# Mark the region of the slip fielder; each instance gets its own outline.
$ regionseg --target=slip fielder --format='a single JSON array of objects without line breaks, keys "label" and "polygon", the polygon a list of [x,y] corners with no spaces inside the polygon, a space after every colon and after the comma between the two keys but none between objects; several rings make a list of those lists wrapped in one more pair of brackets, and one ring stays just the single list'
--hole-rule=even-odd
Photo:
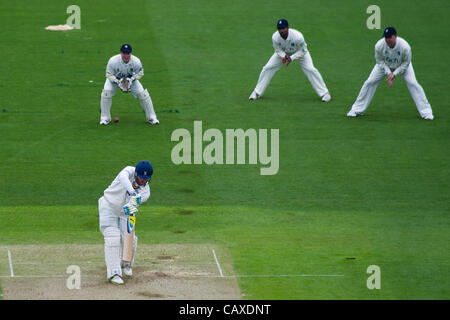
[{"label": "slip fielder", "polygon": [[109,59],[106,70],[106,80],[101,95],[101,110],[100,125],[108,125],[111,121],[111,116],[110,111],[112,103],[112,99],[118,87],[124,92],[130,92],[135,98],[139,99],[141,105],[145,112],[147,122],[151,124],[159,124],[159,123],[154,110],[152,101],[147,89],[144,89],[139,80],[144,74],[143,68],[140,59],[132,54],[132,47],[128,44],[123,44],[120,49],[120,54],[114,56]]},{"label": "slip fielder", "polygon": [[433,113],[424,91],[420,84],[417,82],[411,61],[411,49],[408,43],[402,38],[397,36],[397,33],[394,27],[387,27],[383,33],[384,37],[377,42],[375,46],[375,56],[376,64],[368,78],[363,85],[356,100],[347,114],[348,117],[356,117],[364,114],[370,103],[380,81],[387,76],[388,87],[392,87],[394,79],[399,75],[403,77],[414,101],[421,117],[428,120],[433,120]]},{"label": "slip fielder", "polygon": [[329,102],[331,97],[322,77],[318,70],[314,67],[311,56],[307,49],[307,45],[302,34],[298,30],[290,29],[287,20],[281,18],[277,23],[277,30],[272,36],[272,42],[275,52],[263,68],[260,74],[257,85],[251,94],[248,100],[255,100],[260,98],[263,94],[276,72],[280,69],[283,64],[287,66],[294,60],[298,60],[299,64],[316,92],[323,102]]},{"label": "slip fielder", "polygon": [[128,166],[123,169],[116,177],[104,192],[103,196],[98,200],[99,216],[99,224],[100,230],[104,237],[104,248],[105,260],[107,271],[107,278],[112,284],[123,284],[122,270],[125,276],[132,276],[132,267],[134,263],[134,256],[136,251],[138,237],[134,235],[132,241],[132,250],[130,262],[123,261],[123,256],[124,242],[127,232],[129,216],[134,216],[138,210],[137,207],[149,199],[150,195],[149,181],[153,174],[153,166],[147,161],[140,161],[136,167]]}]

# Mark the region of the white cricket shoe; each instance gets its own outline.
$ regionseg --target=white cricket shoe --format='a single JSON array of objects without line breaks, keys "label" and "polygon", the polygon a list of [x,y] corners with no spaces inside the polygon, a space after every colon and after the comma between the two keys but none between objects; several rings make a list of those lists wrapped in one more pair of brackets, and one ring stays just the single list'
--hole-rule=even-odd
[{"label": "white cricket shoe", "polygon": [[124,284],[124,282],[121,276],[120,276],[116,274],[117,275],[115,275],[109,279],[109,282],[116,285],[120,285]]},{"label": "white cricket shoe", "polygon": [[356,117],[361,115],[361,113],[356,113],[355,111],[351,110],[347,113],[347,117]]},{"label": "white cricket shoe", "polygon": [[426,114],[428,115],[423,116],[423,119],[428,120],[433,120],[434,118],[435,117],[431,114]]},{"label": "white cricket shoe", "polygon": [[249,100],[256,100],[260,98],[261,97],[260,95],[255,92],[257,91],[253,91],[249,97]]},{"label": "white cricket shoe", "polygon": [[107,120],[103,119],[100,121],[100,125],[106,125],[110,124],[110,120]]},{"label": "white cricket shoe", "polygon": [[159,120],[156,118],[154,118],[147,121],[147,122],[151,124],[151,125],[155,125],[159,124]]},{"label": "white cricket shoe", "polygon": [[132,277],[133,274],[132,269],[131,267],[126,267],[122,269],[122,271],[126,277]]},{"label": "white cricket shoe", "polygon": [[329,93],[328,92],[322,97],[321,101],[324,102],[329,102],[331,99],[331,97]]}]

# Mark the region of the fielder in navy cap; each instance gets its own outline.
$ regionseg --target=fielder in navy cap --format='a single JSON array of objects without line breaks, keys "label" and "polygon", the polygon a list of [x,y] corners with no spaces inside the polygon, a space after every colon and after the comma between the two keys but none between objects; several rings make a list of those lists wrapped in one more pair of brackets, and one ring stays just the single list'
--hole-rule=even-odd
[{"label": "fielder in navy cap", "polygon": [[[145,113],[147,122],[152,125],[159,124],[149,92],[141,85],[140,80],[144,75],[144,70],[141,62],[139,58],[132,54],[132,47],[128,44],[123,44],[120,48],[120,53],[111,57],[108,61],[106,69],[106,80],[101,94],[100,107],[100,125],[109,125],[111,122],[111,113],[112,99],[118,87],[121,91],[128,93],[129,91],[134,97],[138,99]],[[119,122],[118,118],[113,121]]]},{"label": "fielder in navy cap", "polygon": [[287,19],[279,19],[277,22],[277,30],[272,35],[272,44],[275,51],[273,55],[262,69],[256,86],[249,97],[249,100],[255,100],[260,99],[266,89],[275,73],[280,69],[282,65],[288,66],[292,61],[296,60],[299,64],[314,89],[323,102],[330,102],[331,96],[320,73],[314,66],[304,38],[301,32],[295,29],[290,28]]},{"label": "fielder in navy cap", "polygon": [[399,76],[403,77],[414,101],[421,117],[427,120],[433,120],[434,117],[431,106],[421,85],[417,82],[411,60],[412,57],[411,48],[406,40],[398,36],[394,27],[390,26],[384,29],[383,34],[384,38],[378,40],[375,46],[375,57],[376,63],[368,78],[364,83],[360,91],[356,100],[347,114],[348,117],[357,117],[363,115],[369,106],[379,83],[385,77],[389,87],[392,87],[395,79]]}]

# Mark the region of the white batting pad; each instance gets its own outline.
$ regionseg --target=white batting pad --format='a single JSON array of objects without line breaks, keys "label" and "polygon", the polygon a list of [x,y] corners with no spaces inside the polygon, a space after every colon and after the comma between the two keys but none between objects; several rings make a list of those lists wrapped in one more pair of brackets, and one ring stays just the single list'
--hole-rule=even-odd
[{"label": "white batting pad", "polygon": [[122,276],[122,272],[120,264],[121,259],[120,258],[120,253],[121,241],[120,232],[119,228],[113,227],[107,227],[104,231],[104,241],[105,257],[105,261],[107,269],[107,277],[108,279],[117,274]]},{"label": "white batting pad", "polygon": [[101,120],[111,121],[110,108],[111,110],[113,92],[108,90],[102,90],[101,99]]},{"label": "white batting pad", "polygon": [[156,115],[153,106],[152,101],[148,92],[146,88],[145,90],[138,94],[138,98],[143,109],[144,109],[146,116],[147,121],[150,120],[156,119]]}]

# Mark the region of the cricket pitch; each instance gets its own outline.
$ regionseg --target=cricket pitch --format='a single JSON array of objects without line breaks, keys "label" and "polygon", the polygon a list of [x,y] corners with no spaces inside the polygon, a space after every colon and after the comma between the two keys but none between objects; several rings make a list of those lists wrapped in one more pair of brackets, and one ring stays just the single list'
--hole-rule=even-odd
[{"label": "cricket pitch", "polygon": [[[0,246],[0,277],[4,299],[21,300],[56,300],[61,299],[70,300],[155,299],[190,300],[220,300],[243,299],[235,277],[228,252],[220,247],[208,245],[192,245],[164,244],[150,245],[138,244],[132,278],[125,278],[125,284],[118,287],[107,282],[103,245],[22,245]],[[80,271],[80,289],[73,288],[68,280],[73,274],[70,270],[69,266],[78,266]]]}]

